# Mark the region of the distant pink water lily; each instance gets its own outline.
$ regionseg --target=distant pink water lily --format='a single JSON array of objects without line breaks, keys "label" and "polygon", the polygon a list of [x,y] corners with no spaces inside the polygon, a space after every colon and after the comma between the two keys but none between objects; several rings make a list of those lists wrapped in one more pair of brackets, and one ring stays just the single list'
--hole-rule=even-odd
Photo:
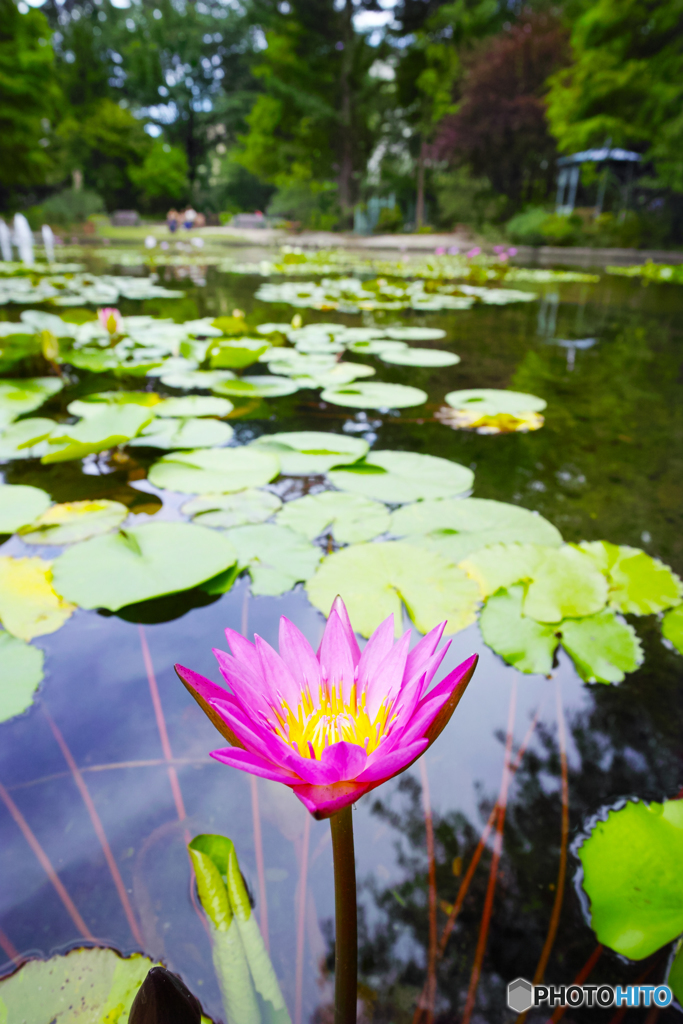
[{"label": "distant pink water lily", "polygon": [[342,599],[335,599],[317,655],[300,631],[285,616],[280,619],[279,654],[256,634],[253,644],[231,629],[225,631],[233,656],[214,649],[221,673],[230,692],[180,664],[175,666],[181,680],[231,746],[211,753],[224,764],[288,785],[317,819],[329,817],[408,767],[431,745],[449,721],[475,669],[477,656],[468,658],[432,689],[428,689],[451,643],[437,650],[446,623],[437,626],[409,650],[410,630],[395,644],[393,615],[377,628],[361,653]]},{"label": "distant pink water lily", "polygon": [[108,307],[98,309],[98,318],[101,325],[104,329],[108,331],[110,335],[114,335],[120,333],[122,318],[120,312],[117,308]]}]

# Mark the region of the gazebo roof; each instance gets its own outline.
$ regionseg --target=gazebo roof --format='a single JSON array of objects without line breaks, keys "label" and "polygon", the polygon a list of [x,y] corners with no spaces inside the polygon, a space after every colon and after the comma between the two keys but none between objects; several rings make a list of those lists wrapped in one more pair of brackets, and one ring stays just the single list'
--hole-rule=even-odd
[{"label": "gazebo roof", "polygon": [[639,162],[642,158],[640,154],[620,148],[613,148],[604,147],[597,149],[592,149],[580,152],[558,159],[557,163],[560,167],[567,166],[589,162],[601,163],[609,160],[619,162]]}]

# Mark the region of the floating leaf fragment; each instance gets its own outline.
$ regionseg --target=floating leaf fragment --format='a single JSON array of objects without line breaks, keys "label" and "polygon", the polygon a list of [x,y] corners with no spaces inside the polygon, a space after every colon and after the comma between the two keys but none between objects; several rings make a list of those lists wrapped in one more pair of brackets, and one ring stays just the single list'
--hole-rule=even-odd
[{"label": "floating leaf fragment", "polygon": [[0,621],[8,632],[21,639],[28,641],[37,636],[53,633],[63,625],[75,610],[75,606],[62,598],[53,586],[53,563],[38,557],[15,558],[10,556],[0,556]]},{"label": "floating leaf fragment", "polygon": [[0,534],[12,533],[20,527],[31,522],[43,513],[51,503],[51,498],[46,492],[36,487],[21,485],[0,484]]},{"label": "floating leaf fragment", "polygon": [[679,605],[665,613],[662,624],[662,633],[665,639],[672,643],[678,652],[683,654],[683,605]]},{"label": "floating leaf fragment", "polygon": [[[24,712],[33,702],[34,694],[43,678],[44,652],[3,630],[0,633],[0,662],[2,669],[0,676],[0,723]],[[0,1011],[2,1008],[2,987],[0,987]]]},{"label": "floating leaf fragment", "polygon": [[63,503],[54,505],[21,530],[20,534],[24,543],[42,545],[66,545],[85,540],[117,528],[127,517],[130,510],[122,503],[105,499],[96,499]]}]

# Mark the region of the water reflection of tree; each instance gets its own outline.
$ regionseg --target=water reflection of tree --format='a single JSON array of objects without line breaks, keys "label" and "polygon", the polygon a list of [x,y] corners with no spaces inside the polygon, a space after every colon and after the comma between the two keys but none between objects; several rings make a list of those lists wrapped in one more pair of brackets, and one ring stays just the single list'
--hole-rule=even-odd
[{"label": "water reflection of tree", "polygon": [[[654,801],[677,795],[683,781],[680,737],[683,725],[679,658],[662,648],[654,627],[645,641],[650,650],[644,667],[619,687],[593,686],[591,707],[573,716],[569,724],[574,749],[570,761],[570,843],[600,808],[630,794]],[[546,938],[554,899],[560,849],[560,760],[555,726],[539,723],[533,748],[523,755],[508,805],[503,850],[487,947],[473,1021],[499,1022],[508,1018],[504,994],[507,983],[520,975],[532,979]],[[413,1020],[416,1003],[425,983],[428,940],[428,869],[420,782],[413,776],[403,776],[389,796],[375,801],[371,811],[396,831],[397,865],[403,877],[399,884],[378,885],[376,875],[364,884],[371,898],[363,929],[361,971],[372,993],[373,1021],[400,1024]],[[492,854],[487,849],[476,872],[437,974],[436,1022],[460,1020],[468,988]],[[434,813],[439,934],[482,831],[459,812]],[[597,940],[583,918],[578,896],[572,884],[578,862],[571,854],[559,929],[544,978],[554,984],[570,984],[596,948]],[[590,983],[627,984],[647,973],[647,983],[662,981],[667,951],[632,965],[605,949],[590,976]],[[605,1021],[605,1011],[584,1009],[565,1020]],[[495,802],[482,794],[479,811],[485,822]],[[659,1024],[680,1019],[671,1008],[659,1014]],[[645,1018],[646,1010],[631,1011],[633,1020]],[[530,1020],[547,1021],[548,1011]]]}]

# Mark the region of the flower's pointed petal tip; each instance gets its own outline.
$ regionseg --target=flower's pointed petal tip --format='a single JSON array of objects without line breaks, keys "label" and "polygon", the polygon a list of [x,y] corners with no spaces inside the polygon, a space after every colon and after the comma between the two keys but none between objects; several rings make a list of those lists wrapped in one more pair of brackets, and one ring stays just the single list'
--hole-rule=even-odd
[{"label": "flower's pointed petal tip", "polygon": [[333,601],[327,625],[335,614],[340,620],[350,648],[353,660],[355,666],[360,659],[361,653],[346,607],[340,595],[337,595]]},{"label": "flower's pointed petal tip", "polygon": [[214,705],[215,700],[223,701],[232,699],[232,695],[223,687],[219,686],[197,673],[177,663],[174,667],[179,678],[218,731],[233,746],[241,748],[242,744]]},{"label": "flower's pointed petal tip", "polygon": [[425,734],[431,745],[440,734],[448,723],[463,695],[473,675],[479,659],[478,655],[474,654],[459,665],[436,687],[422,700],[426,700],[442,687],[450,687],[451,691],[447,701],[438,712]]},{"label": "flower's pointed petal tip", "polygon": [[260,777],[283,783],[290,786],[300,781],[295,774],[289,772],[256,753],[228,748],[212,751],[209,756],[220,762],[230,766]]}]

